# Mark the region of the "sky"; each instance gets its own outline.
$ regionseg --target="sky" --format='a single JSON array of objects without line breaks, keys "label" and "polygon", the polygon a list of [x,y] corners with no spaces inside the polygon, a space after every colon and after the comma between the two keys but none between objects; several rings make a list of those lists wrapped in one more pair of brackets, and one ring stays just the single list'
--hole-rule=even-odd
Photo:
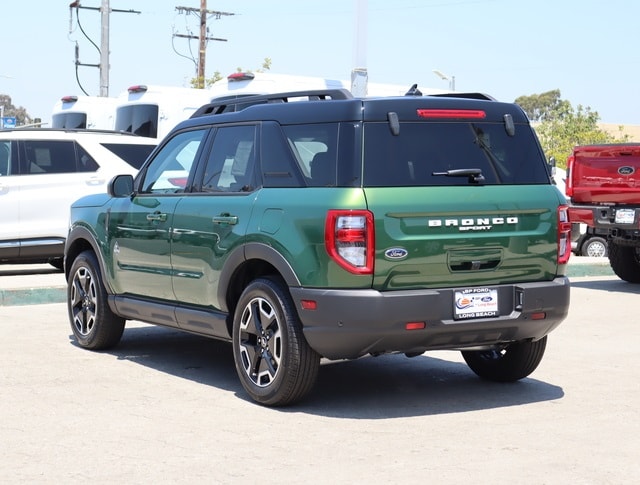
[{"label": "sky", "polygon": [[[258,70],[266,57],[272,60],[270,72],[349,80],[353,67],[367,67],[369,81],[447,89],[454,78],[456,90],[486,93],[501,101],[513,102],[517,97],[560,89],[562,99],[598,112],[601,122],[640,126],[640,98],[637,93],[640,76],[640,2],[633,0],[441,0],[208,0],[207,9],[234,14],[208,19],[209,36],[227,40],[207,43],[206,77],[218,71],[225,76],[239,69]],[[76,80],[75,47],[77,42],[80,63],[99,64],[101,56],[92,42],[100,46],[101,18],[99,10],[80,8],[78,21],[70,0],[0,0],[0,94],[10,95],[13,106],[26,108],[28,115],[50,122],[52,107],[64,95],[100,95],[98,67],[79,67]],[[187,86],[196,73],[198,41],[174,37],[173,33],[199,35],[199,19],[181,12],[176,7],[200,8],[200,0],[110,0],[109,33],[109,96],[116,96],[134,84]],[[100,8],[103,0],[81,0],[81,7]],[[358,23],[356,12],[366,13]],[[442,80],[435,70],[450,78]]]}]

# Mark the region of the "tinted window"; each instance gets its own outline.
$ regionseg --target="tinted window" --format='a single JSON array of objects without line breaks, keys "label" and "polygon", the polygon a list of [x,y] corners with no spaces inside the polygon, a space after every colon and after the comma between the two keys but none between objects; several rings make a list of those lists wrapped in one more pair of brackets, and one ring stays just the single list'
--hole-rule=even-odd
[{"label": "tinted window", "polygon": [[262,147],[261,158],[262,180],[264,187],[298,187],[305,186],[300,168],[292,156],[292,152],[282,131],[277,123],[263,123],[262,132]]},{"label": "tinted window", "polygon": [[294,125],[282,127],[301,170],[310,186],[336,186],[336,171],[338,128],[338,123]]},{"label": "tinted window", "polygon": [[485,184],[536,184],[549,183],[544,157],[530,128],[526,126],[516,126],[515,136],[508,136],[503,123],[401,123],[399,135],[395,136],[391,133],[388,123],[366,123],[364,131],[364,185],[369,186],[410,186],[465,185],[469,183],[468,177],[454,177],[433,174],[459,169],[480,169],[485,179]]},{"label": "tinted window", "polygon": [[137,104],[139,105],[124,106],[117,109],[115,125],[115,130],[128,132],[147,137],[156,138],[158,131],[158,118],[159,110],[157,105],[151,105]]},{"label": "tinted window", "polygon": [[103,146],[135,168],[139,170],[155,147],[154,145],[122,144],[114,143],[102,143]]},{"label": "tinted window", "polygon": [[256,152],[255,148],[256,140],[256,126],[233,126],[219,128],[216,133],[205,169],[202,184],[202,190],[208,192],[230,192],[250,191],[255,188],[255,180],[254,173]]},{"label": "tinted window", "polygon": [[201,129],[177,134],[167,141],[155,156],[146,169],[140,185],[142,193],[176,193],[183,192],[186,186],[189,174],[206,133],[206,129]]},{"label": "tinted window", "polygon": [[12,175],[11,164],[11,142],[7,140],[8,141],[0,141],[0,176]]},{"label": "tinted window", "polygon": [[77,171],[75,144],[73,141],[24,141],[25,158],[26,165],[24,173],[31,174],[58,173],[72,173]]},{"label": "tinted window", "polygon": [[84,113],[60,113],[52,116],[52,128],[73,129],[85,129],[87,126],[87,115]]}]

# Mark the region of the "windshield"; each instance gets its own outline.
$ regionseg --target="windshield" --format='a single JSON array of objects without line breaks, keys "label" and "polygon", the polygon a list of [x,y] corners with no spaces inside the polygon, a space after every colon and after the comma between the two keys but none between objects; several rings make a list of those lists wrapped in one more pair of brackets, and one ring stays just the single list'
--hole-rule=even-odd
[{"label": "windshield", "polygon": [[364,136],[364,185],[371,187],[396,186],[433,186],[466,185],[473,182],[485,185],[516,184],[546,184],[550,183],[543,154],[531,129],[525,125],[517,125],[513,137],[508,134],[503,123],[471,123],[467,122],[445,123],[419,123],[411,122],[401,123],[398,136],[394,136],[386,123],[365,123]]}]

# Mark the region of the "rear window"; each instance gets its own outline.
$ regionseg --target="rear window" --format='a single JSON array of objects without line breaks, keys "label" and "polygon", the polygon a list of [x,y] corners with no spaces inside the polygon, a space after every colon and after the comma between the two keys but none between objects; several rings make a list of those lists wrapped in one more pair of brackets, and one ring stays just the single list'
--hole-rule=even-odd
[{"label": "rear window", "polygon": [[392,134],[388,123],[370,123],[364,125],[364,185],[372,187],[395,186],[452,186],[469,184],[469,176],[446,176],[449,170],[480,170],[485,185],[516,184],[550,184],[543,154],[531,129],[526,125],[517,125],[513,136],[508,135],[503,123],[450,122],[444,123],[411,122],[401,123],[399,135]]},{"label": "rear window", "polygon": [[60,113],[52,116],[52,128],[67,129],[87,129],[87,115],[84,113]]},{"label": "rear window", "polygon": [[152,105],[138,104],[118,108],[116,113],[115,130],[128,132],[147,137],[156,138],[158,133],[158,127],[159,109],[157,105]]},{"label": "rear window", "polygon": [[101,144],[107,149],[135,168],[139,170],[155,147],[154,145],[144,144],[129,144],[107,143]]}]

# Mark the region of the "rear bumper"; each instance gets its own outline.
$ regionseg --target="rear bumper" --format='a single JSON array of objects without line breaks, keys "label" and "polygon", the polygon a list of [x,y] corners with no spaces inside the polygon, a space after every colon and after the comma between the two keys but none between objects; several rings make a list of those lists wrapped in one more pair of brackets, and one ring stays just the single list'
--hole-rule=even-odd
[{"label": "rear bumper", "polygon": [[[437,349],[458,349],[489,346],[515,341],[542,338],[560,324],[567,316],[570,299],[570,284],[568,278],[561,276],[552,281],[493,286],[498,292],[499,305],[497,317],[460,320],[453,320],[454,289],[438,289],[380,292],[370,289],[340,290],[289,288],[302,321],[305,336],[310,346],[321,355],[330,359],[355,358],[369,353],[398,352],[414,353]],[[302,309],[301,300],[313,300],[318,304],[315,310]],[[407,322],[425,322],[425,329],[406,330]],[[534,313],[539,317],[544,312],[545,318],[533,319]]]}]

